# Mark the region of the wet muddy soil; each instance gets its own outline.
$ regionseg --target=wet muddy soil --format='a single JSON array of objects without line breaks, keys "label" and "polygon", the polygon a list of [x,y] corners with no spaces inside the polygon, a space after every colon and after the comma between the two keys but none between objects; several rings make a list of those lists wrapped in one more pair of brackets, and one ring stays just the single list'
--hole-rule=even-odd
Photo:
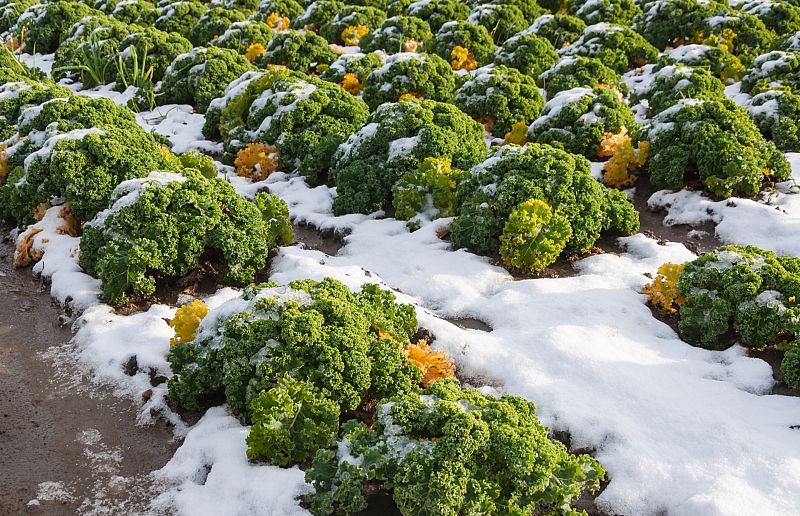
[{"label": "wet muddy soil", "polygon": [[77,369],[61,361],[56,365],[48,356],[71,339],[71,330],[58,324],[62,309],[52,304],[46,287],[33,277],[29,269],[17,270],[13,269],[13,248],[7,240],[0,245],[0,290],[4,298],[0,306],[0,514],[42,514],[53,515],[82,513],[129,514],[146,508],[153,487],[147,474],[167,463],[177,447],[171,430],[162,423],[144,427],[135,425],[137,411],[133,401],[116,397],[108,390],[80,378]]}]

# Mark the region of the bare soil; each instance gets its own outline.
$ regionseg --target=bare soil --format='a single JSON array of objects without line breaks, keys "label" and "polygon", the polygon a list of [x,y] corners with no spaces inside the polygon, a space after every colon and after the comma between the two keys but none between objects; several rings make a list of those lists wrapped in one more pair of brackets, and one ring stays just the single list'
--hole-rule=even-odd
[{"label": "bare soil", "polygon": [[51,302],[47,288],[26,269],[16,271],[13,266],[13,248],[7,240],[0,245],[0,291],[5,299],[0,304],[0,514],[130,514],[146,509],[153,486],[147,474],[165,465],[179,444],[173,440],[172,431],[163,423],[145,427],[135,425],[137,408],[131,400],[117,398],[106,388],[90,384],[81,378],[77,369],[60,361],[57,366],[47,355],[71,339],[71,330],[58,324],[63,311]]}]

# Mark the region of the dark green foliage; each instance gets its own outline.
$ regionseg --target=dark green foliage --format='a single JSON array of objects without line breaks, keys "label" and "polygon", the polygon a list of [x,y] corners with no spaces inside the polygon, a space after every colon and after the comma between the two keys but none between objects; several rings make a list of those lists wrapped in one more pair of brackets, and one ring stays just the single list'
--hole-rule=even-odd
[{"label": "dark green foliage", "polygon": [[660,56],[657,65],[659,67],[670,64],[680,64],[707,69],[710,73],[725,83],[738,81],[745,69],[738,58],[722,48],[704,45],[693,44],[680,46],[666,52]]},{"label": "dark green foliage", "polygon": [[136,1],[105,2],[105,7],[104,12],[118,21],[127,24],[138,24],[142,26],[151,26],[159,16],[159,12],[154,3],[144,0],[136,0]]},{"label": "dark green foliage", "polygon": [[775,39],[775,33],[767,29],[763,22],[756,17],[740,11],[733,10],[716,3],[709,4],[718,8],[712,15],[705,19],[702,34],[706,36],[721,36],[726,29],[731,29],[736,35],[734,42],[734,48],[729,50],[740,59],[747,66],[756,56],[769,50]]},{"label": "dark green foliage", "polygon": [[655,60],[658,54],[658,50],[646,41],[643,37],[627,27],[617,25],[598,24],[585,28],[580,38],[568,47],[559,50],[559,54],[568,56],[577,55],[598,58],[601,62],[619,73],[623,73],[632,68],[640,66]]},{"label": "dark green foliage", "polygon": [[363,98],[371,110],[376,109],[380,104],[398,101],[403,94],[410,94],[417,98],[446,102],[451,101],[455,88],[455,75],[449,63],[437,55],[432,54],[400,53],[390,55],[382,66],[368,75],[364,81]]},{"label": "dark green foliage", "polygon": [[467,81],[458,88],[452,103],[477,120],[486,124],[492,134],[497,137],[502,137],[511,130],[512,125],[517,122],[522,122],[527,126],[537,118],[544,102],[533,78],[515,69],[500,65],[485,69],[480,69]]},{"label": "dark green foliage", "polygon": [[269,16],[273,13],[277,13],[282,17],[286,17],[293,20],[303,14],[306,9],[294,0],[262,0],[252,18],[259,21],[266,21]]},{"label": "dark green foliage", "polygon": [[322,79],[336,83],[340,83],[348,72],[355,75],[362,84],[366,78],[371,72],[380,68],[383,64],[385,60],[385,55],[378,52],[372,52],[368,53],[363,53],[343,54],[319,75]]},{"label": "dark green foliage", "polygon": [[605,212],[602,229],[618,235],[630,235],[636,233],[639,229],[639,217],[638,213],[623,191],[612,188],[606,188],[605,193]]},{"label": "dark green foliage", "polygon": [[533,23],[527,31],[545,38],[557,49],[561,48],[570,44],[578,39],[587,26],[585,22],[579,18],[564,14],[547,14],[535,19]]},{"label": "dark green foliage", "polygon": [[427,157],[450,157],[453,168],[467,169],[483,160],[486,154],[482,126],[452,105],[428,100],[405,100],[397,103],[381,105],[367,120],[364,126],[339,147],[334,157],[331,175],[337,186],[337,196],[334,202],[335,213],[368,213],[381,209],[390,195],[392,186],[404,174],[416,171],[421,161]]},{"label": "dark green foliage", "polygon": [[83,2],[63,1],[53,1],[33,5],[24,11],[18,20],[15,30],[16,35],[21,35],[24,29],[25,36],[24,41],[27,48],[43,54],[55,52],[71,27],[85,17],[93,15],[103,16],[101,12],[91,8]]},{"label": "dark green foliage", "polygon": [[642,12],[633,0],[597,0],[589,2],[584,0],[567,0],[568,13],[581,19],[589,25],[603,22],[624,25],[628,25],[635,16]]},{"label": "dark green foliage", "polygon": [[519,397],[505,395],[499,398],[483,395],[474,390],[462,389],[453,381],[439,381],[419,393],[411,393],[383,400],[376,410],[376,422],[371,429],[356,420],[343,424],[338,450],[320,450],[305,478],[315,487],[315,492],[306,497],[313,514],[349,514],[366,508],[365,492],[372,486],[390,486],[401,514],[547,514],[566,513],[583,491],[597,491],[605,473],[599,463],[587,455],[571,456],[563,444],[549,437],[549,430],[538,421],[533,404]]},{"label": "dark green foliage", "polygon": [[380,27],[367,33],[359,42],[359,46],[363,52],[382,50],[390,54],[407,51],[407,43],[410,41],[422,43],[432,37],[431,29],[427,22],[412,16],[395,16],[385,20]]},{"label": "dark green foliage", "polygon": [[312,73],[316,71],[311,68],[312,64],[327,65],[331,63],[337,58],[337,54],[330,49],[327,41],[315,33],[303,30],[288,30],[277,33],[270,41],[266,48],[266,53],[259,57],[255,62],[260,65],[268,64],[284,66],[295,71]]},{"label": "dark green foliage", "polygon": [[578,87],[594,88],[599,85],[605,85],[614,88],[623,93],[627,93],[627,87],[620,81],[620,75],[595,58],[589,58],[581,56],[568,56],[560,59],[555,65],[541,73],[538,77],[538,82],[545,90],[548,98],[553,98],[558,92]]},{"label": "dark green foliage", "polygon": [[800,152],[800,93],[770,90],[755,96],[748,101],[746,106],[752,118],[765,138],[772,141],[779,150],[786,152]]},{"label": "dark green foliage", "polygon": [[536,78],[544,71],[551,67],[558,61],[558,57],[551,43],[545,38],[532,33],[525,32],[512,37],[505,42],[497,51],[494,58],[496,64],[515,68],[521,72]]},{"label": "dark green foliage", "polygon": [[258,43],[266,48],[275,33],[265,23],[252,20],[232,23],[219,37],[211,41],[211,45],[235,50],[241,54],[245,54],[251,44]]},{"label": "dark green foliage", "polygon": [[424,20],[430,25],[432,31],[436,32],[446,23],[453,21],[466,21],[470,11],[468,4],[455,0],[431,0],[427,2],[416,3],[408,2],[410,4],[404,13],[409,16],[414,16]]},{"label": "dark green foliage", "polygon": [[743,3],[740,7],[741,11],[759,18],[764,24],[766,28],[781,36],[787,34],[797,32],[800,28],[800,5],[792,5],[790,2],[777,0],[766,2],[754,0],[750,0]]},{"label": "dark green foliage", "polygon": [[229,9],[222,7],[212,7],[204,12],[195,25],[190,30],[188,36],[189,40],[196,46],[205,46],[214,40],[215,36],[219,36],[223,34],[231,24],[244,21],[248,18],[241,11]]},{"label": "dark green foliage", "polygon": [[140,129],[113,129],[105,131],[97,129],[78,130],[53,137],[45,143],[45,148],[35,154],[24,167],[19,181],[10,181],[0,189],[0,204],[7,215],[23,226],[32,222],[35,209],[39,204],[47,202],[53,197],[65,197],[78,220],[88,220],[105,207],[115,186],[122,181],[147,175],[151,170],[157,170],[165,165],[154,138]]},{"label": "dark green foliage", "polygon": [[291,245],[294,241],[293,228],[289,214],[288,205],[280,197],[264,192],[259,192],[254,196],[254,201],[264,221],[268,223],[266,239],[268,249],[276,246]]},{"label": "dark green foliage", "polygon": [[4,2],[0,7],[0,33],[4,33],[14,27],[23,12],[28,8],[39,3],[38,0],[16,0],[9,2]]},{"label": "dark green foliage", "polygon": [[451,240],[456,247],[464,247],[479,253],[489,253],[498,249],[500,236],[511,213],[521,203],[530,199],[544,200],[553,210],[558,210],[566,216],[572,231],[567,246],[572,252],[585,253],[594,244],[603,229],[608,229],[618,234],[629,234],[639,229],[634,208],[622,197],[606,193],[607,189],[590,176],[590,163],[583,157],[546,145],[528,144],[523,147],[506,145],[494,149],[485,163],[477,166],[471,172],[471,177],[459,184],[456,194],[457,215],[450,227]]},{"label": "dark green foliage", "polygon": [[[66,197],[75,216],[80,220],[88,220],[107,205],[109,196],[117,183],[123,180],[146,175],[152,170],[163,168],[165,164],[154,137],[139,127],[132,112],[115,104],[109,99],[67,95],[65,99],[51,100],[19,117],[19,134],[25,138],[9,160],[9,167],[17,170],[18,181],[10,181],[2,187],[0,202],[5,216],[13,219],[22,226],[32,222],[35,208],[53,197]],[[62,92],[61,87],[35,88],[25,92],[27,99],[40,99]]]},{"label": "dark green foliage", "polygon": [[632,112],[619,93],[608,88],[576,88],[560,92],[546,103],[539,118],[529,127],[528,140],[560,147],[570,152],[581,154],[590,158],[598,155],[600,144],[606,133],[617,134],[624,129],[633,132],[637,127]]},{"label": "dark green foliage", "polygon": [[466,49],[474,56],[479,66],[491,62],[495,49],[493,41],[491,36],[485,27],[464,21],[453,21],[443,24],[431,40],[427,41],[424,47],[426,52],[434,53],[451,63],[453,47],[459,46]]},{"label": "dark green foliage", "polygon": [[300,15],[294,18],[291,26],[295,29],[303,29],[305,28],[317,30],[324,25],[332,21],[338,12],[346,5],[338,0],[316,0],[308,5],[304,12]]},{"label": "dark green foliage", "polygon": [[224,283],[242,284],[252,281],[255,273],[265,265],[268,250],[267,239],[270,222],[264,219],[258,207],[240,195],[224,179],[207,179],[194,169],[183,169],[182,175],[156,172],[147,177],[122,183],[115,189],[111,206],[85,225],[81,245],[80,264],[87,272],[101,278],[104,298],[113,303],[125,301],[127,294],[148,295],[154,291],[156,280],[161,277],[182,277],[199,266],[203,256],[208,256]]},{"label": "dark green foliage", "polygon": [[388,4],[388,0],[348,0],[345,4],[350,5],[364,6],[386,11]]},{"label": "dark green foliage", "polygon": [[468,22],[484,26],[490,34],[496,44],[501,45],[508,39],[515,34],[527,28],[529,24],[526,20],[521,10],[514,5],[489,3],[485,4],[479,4],[474,7],[467,20]]},{"label": "dark green foliage", "polygon": [[226,86],[232,81],[254,67],[244,56],[233,50],[211,46],[207,48],[196,47],[189,52],[176,57],[165,72],[163,81],[156,87],[156,100],[159,105],[174,103],[193,104],[201,113],[205,111],[212,99],[221,96]]},{"label": "dark green foliage", "polygon": [[368,115],[368,109],[363,101],[349,94],[338,85],[296,72],[280,69],[267,72],[261,77],[249,83],[243,93],[231,101],[221,114],[220,131],[223,136],[227,159],[232,162],[238,151],[248,143],[261,142],[276,146],[279,150],[280,169],[290,173],[296,168],[312,184],[319,184],[325,179],[336,147],[361,125]]},{"label": "dark green foliage", "polygon": [[192,30],[198,22],[208,7],[198,0],[189,0],[187,1],[179,1],[171,3],[161,8],[161,14],[156,20],[153,26],[157,29],[167,32],[176,32],[190,40]]},{"label": "dark green foliage", "polygon": [[638,88],[631,93],[630,100],[633,104],[647,99],[649,110],[649,117],[653,117],[668,108],[674,105],[682,99],[719,100],[725,100],[724,87],[721,81],[702,68],[669,65],[658,68],[655,72],[651,81],[644,87]]},{"label": "dark green foliage", "polygon": [[338,431],[339,421],[339,406],[333,401],[328,399],[316,390],[313,384],[296,380],[287,374],[277,380],[277,386],[269,390],[262,391],[252,397],[249,408],[253,424],[247,439],[247,456],[252,459],[262,458],[271,463],[281,466],[289,466],[311,460],[317,450],[329,447]]},{"label": "dark green foliage", "polygon": [[526,21],[526,29],[529,24],[530,20],[534,20],[547,12],[546,10],[539,6],[538,2],[535,0],[478,0],[472,5],[506,5],[515,7],[521,11]]},{"label": "dark green foliage", "polygon": [[118,62],[120,58],[123,69],[129,74],[135,68],[132,49],[136,49],[134,54],[138,57],[140,68],[143,60],[146,69],[152,67],[152,79],[154,83],[162,80],[167,69],[177,56],[189,52],[192,48],[191,42],[179,34],[172,32],[168,33],[149,26],[131,34],[120,42],[119,46],[120,52],[118,56],[112,56],[108,69],[110,80],[118,80],[118,86],[122,86],[118,73]]},{"label": "dark green foliage", "polygon": [[713,13],[708,5],[702,5],[696,0],[651,0],[642,6],[643,12],[634,17],[631,27],[640,34],[650,43],[659,49],[663,49],[678,42],[691,41],[699,31],[703,31],[705,19]]},{"label": "dark green foliage", "polygon": [[741,91],[745,93],[756,94],[772,89],[784,89],[800,91],[800,52],[772,51],[756,57],[753,63],[748,69],[747,73],[741,80]]},{"label": "dark green foliage", "polygon": [[654,117],[650,125],[645,127],[641,139],[650,139],[649,158],[650,180],[656,187],[678,189],[694,178],[688,174],[695,171],[700,181],[714,194],[722,197],[737,196],[756,196],[765,178],[776,181],[788,179],[791,171],[787,160],[772,143],[765,140],[744,109],[729,100],[707,101],[684,99],[674,106]]},{"label": "dark green foliage", "polygon": [[539,4],[545,9],[554,14],[566,12],[568,0],[537,0]]},{"label": "dark green foliage", "polygon": [[329,43],[343,44],[342,33],[347,27],[362,25],[366,27],[370,30],[375,30],[381,25],[386,18],[386,13],[380,9],[356,5],[346,5],[338,11],[333,19],[320,27],[319,32]]},{"label": "dark green foliage", "polygon": [[39,81],[11,72],[7,69],[0,68],[4,73],[0,73],[3,83],[0,89],[2,96],[0,100],[0,139],[5,140],[12,137],[17,131],[17,120],[23,109],[27,106],[38,105],[55,98],[65,98],[71,96],[72,92],[69,88],[55,84],[49,81]]},{"label": "dark green foliage", "polygon": [[784,382],[790,387],[797,390],[800,390],[800,344],[785,352],[781,365],[781,372]]},{"label": "dark green foliage", "polygon": [[708,347],[719,348],[719,339],[733,329],[740,334],[743,346],[760,347],[776,343],[786,336],[796,335],[800,329],[798,322],[800,308],[796,300],[800,295],[800,275],[798,269],[800,258],[776,256],[773,252],[750,246],[724,246],[687,264],[678,283],[678,289],[687,300],[680,310],[680,320],[678,326],[682,339]]},{"label": "dark green foliage", "polygon": [[791,51],[800,52],[800,31],[798,31],[793,34],[787,34],[784,38],[777,41],[774,45],[775,50]]},{"label": "dark green foliage", "polygon": [[[405,334],[382,335],[378,330],[399,311],[408,315],[416,331],[413,307],[396,304],[392,293],[376,294],[372,288],[354,294],[344,284],[328,278],[320,282],[305,280],[293,282],[286,287],[254,288],[246,290],[243,297],[230,301],[235,308],[225,310],[222,318],[213,317],[213,312],[206,317],[212,322],[206,329],[204,321],[194,341],[175,345],[169,358],[174,375],[169,382],[170,400],[180,406],[193,411],[205,405],[205,392],[223,390],[231,410],[247,420],[256,419],[250,408],[262,409],[265,405],[257,401],[263,390],[272,398],[285,397],[285,393],[268,394],[278,386],[276,382],[288,374],[315,392],[295,395],[312,395],[319,410],[315,419],[324,421],[330,407],[318,397],[333,401],[337,410],[354,411],[364,399],[401,394],[415,390],[421,376],[418,369],[406,360],[402,349],[409,343]],[[291,405],[272,408],[279,414],[281,410],[293,410]],[[271,446],[262,442],[263,449]]]},{"label": "dark green foliage", "polygon": [[[109,82],[113,79],[121,41],[129,36],[131,29],[138,30],[138,26],[130,26],[104,16],[95,16],[85,18],[73,26],[67,38],[59,47],[55,54],[55,59],[52,72],[53,78],[57,80],[71,75],[77,77],[87,87],[91,87]],[[93,73],[86,69],[87,64],[94,68]]]}]

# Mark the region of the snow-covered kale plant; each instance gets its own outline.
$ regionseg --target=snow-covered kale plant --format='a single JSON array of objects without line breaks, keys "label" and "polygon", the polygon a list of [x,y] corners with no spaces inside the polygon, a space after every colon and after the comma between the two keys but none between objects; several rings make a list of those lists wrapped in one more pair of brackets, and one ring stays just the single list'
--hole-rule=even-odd
[{"label": "snow-covered kale plant", "polygon": [[359,40],[359,46],[363,52],[369,52],[381,50],[389,54],[401,52],[413,52],[421,49],[424,42],[431,38],[433,34],[428,23],[421,19],[413,16],[394,16],[387,19],[376,29],[369,32]]},{"label": "snow-covered kale plant", "polygon": [[628,92],[625,84],[621,82],[619,74],[605,65],[598,59],[581,56],[564,56],[556,64],[540,73],[538,77],[538,83],[545,89],[548,99],[553,98],[558,92],[578,87],[593,88],[599,86],[611,87],[623,93]]},{"label": "snow-covered kale plant", "polygon": [[543,106],[541,116],[528,128],[528,141],[548,144],[563,148],[567,151],[584,155],[590,158],[602,155],[601,143],[612,136],[635,131],[637,127],[631,110],[618,91],[603,87],[593,88],[575,88],[559,92]]},{"label": "snow-covered kale plant", "polygon": [[268,44],[274,35],[274,31],[269,26],[262,22],[248,19],[244,21],[230,24],[224,32],[210,42],[210,45],[233,49],[242,54],[246,54],[250,52],[254,61],[258,54],[254,54],[254,50],[265,51]]},{"label": "snow-covered kale plant", "polygon": [[787,91],[769,90],[749,98],[745,106],[752,118],[765,138],[773,142],[778,149],[787,152],[800,152],[800,94]]},{"label": "snow-covered kale plant", "polygon": [[772,51],[756,57],[753,63],[748,69],[741,82],[741,92],[755,94],[772,89],[784,89],[800,91],[800,52]]},{"label": "snow-covered kale plant", "polygon": [[484,26],[488,31],[496,44],[501,45],[512,36],[528,27],[528,22],[520,9],[514,5],[497,3],[480,3],[475,6],[467,19],[468,22]]},{"label": "snow-covered kale plant", "polygon": [[455,88],[455,75],[449,63],[437,55],[411,52],[403,52],[389,55],[381,67],[369,73],[363,82],[363,91],[362,98],[372,110],[376,109],[379,105],[388,102],[395,102],[401,99],[410,98],[424,99],[447,102],[452,99]]},{"label": "snow-covered kale plant", "polygon": [[169,360],[174,374],[169,383],[170,401],[191,411],[207,406],[217,394],[222,394],[233,412],[253,424],[248,440],[248,453],[252,458],[286,466],[309,461],[317,450],[333,446],[339,425],[339,419],[381,398],[415,392],[422,377],[420,370],[410,362],[405,353],[418,326],[413,306],[396,303],[393,293],[367,283],[355,294],[339,281],[327,278],[321,281],[301,280],[282,286],[267,284],[247,287],[241,295],[210,311],[202,320],[193,339],[172,346]]},{"label": "snow-covered kale plant", "polygon": [[219,280],[225,283],[242,284],[252,281],[256,272],[264,267],[268,251],[276,245],[290,242],[277,242],[271,236],[270,225],[288,225],[288,218],[277,220],[275,213],[262,213],[256,205],[237,193],[229,183],[220,178],[206,178],[198,170],[186,168],[180,173],[153,172],[146,177],[124,181],[116,187],[111,197],[110,207],[85,224],[81,244],[80,264],[85,270],[101,279],[103,296],[110,302],[123,302],[129,294],[144,296],[154,293],[157,279],[169,277],[182,277],[207,261],[219,275]]},{"label": "snow-covered kale plant", "polygon": [[339,146],[332,160],[331,176],[337,187],[337,196],[334,200],[335,213],[368,213],[381,209],[389,198],[394,184],[405,174],[415,172],[422,160],[428,157],[449,158],[454,169],[468,169],[483,160],[487,153],[483,135],[483,127],[453,105],[429,100],[404,100],[399,102],[383,104],[373,112],[362,127]]},{"label": "snow-covered kale plant", "polygon": [[678,328],[682,338],[691,343],[714,349],[721,349],[731,342],[725,337],[733,331],[743,346],[759,348],[774,346],[786,350],[781,368],[784,380],[791,388],[800,389],[800,275],[800,257],[778,256],[774,252],[751,246],[724,246],[685,264],[671,281],[677,285],[675,300],[679,315]]},{"label": "snow-covered kale plant", "polygon": [[496,137],[502,137],[511,130],[515,123],[523,123],[527,126],[538,117],[544,102],[533,78],[509,67],[498,65],[478,69],[458,89],[453,99],[455,105],[481,123]]},{"label": "snow-covered kale plant", "polygon": [[313,73],[331,63],[337,58],[337,54],[331,49],[327,41],[316,33],[304,30],[287,30],[276,33],[266,46],[265,52],[258,57],[255,62],[259,65],[276,65],[303,72]]},{"label": "snow-covered kale plant", "polygon": [[466,21],[470,11],[470,4],[456,0],[423,0],[412,2],[409,0],[405,0],[408,4],[404,14],[420,18],[428,23],[432,31],[436,32],[446,23],[457,21]]},{"label": "snow-covered kale plant", "polygon": [[649,171],[651,183],[658,188],[680,189],[688,183],[698,180],[712,193],[721,197],[729,197],[733,195],[753,197],[759,192],[765,180],[780,181],[788,179],[791,173],[789,163],[772,142],[765,140],[745,109],[738,106],[731,100],[706,101],[695,99],[683,99],[653,118],[648,125],[643,127],[638,139],[649,140]]},{"label": "snow-covered kale plant", "polygon": [[346,5],[338,11],[333,19],[323,25],[319,29],[319,34],[331,43],[352,45],[358,43],[358,39],[347,41],[352,35],[347,34],[348,29],[362,27],[368,31],[378,29],[382,24],[386,18],[386,13],[382,10],[374,7],[370,7],[362,5]]},{"label": "snow-covered kale plant", "polygon": [[651,80],[633,90],[630,96],[631,103],[646,101],[649,109],[648,113],[651,118],[683,99],[720,100],[725,99],[724,87],[721,81],[702,68],[679,65],[668,65],[657,67],[652,75]]},{"label": "snow-covered kale plant", "polygon": [[335,448],[317,451],[306,478],[316,490],[306,497],[313,514],[353,514],[367,507],[365,492],[383,486],[391,486],[393,498],[402,514],[538,514],[571,512],[570,505],[584,493],[597,491],[605,473],[601,465],[588,455],[570,455],[564,445],[549,436],[550,431],[538,421],[534,404],[520,397],[505,395],[498,398],[460,387],[456,381],[442,380],[419,392],[411,392],[381,400],[375,411],[375,420],[372,427],[353,419],[344,424]]},{"label": "snow-covered kale plant", "polygon": [[205,112],[212,100],[222,95],[227,85],[246,72],[253,69],[253,65],[243,56],[230,49],[212,46],[207,48],[196,47],[187,53],[177,56],[166,70],[163,80],[155,86],[155,99],[158,104],[183,103],[195,105],[200,113]]},{"label": "snow-covered kale plant", "polygon": [[155,21],[153,25],[156,28],[165,32],[175,32],[191,40],[192,30],[209,7],[198,0],[189,0],[185,1],[167,2],[166,5],[160,6],[160,15]]},{"label": "snow-covered kale plant", "polygon": [[567,46],[578,39],[587,26],[585,22],[579,18],[565,14],[545,14],[535,19],[526,31],[545,38],[557,49]]},{"label": "snow-covered kale plant", "polygon": [[603,22],[624,25],[628,25],[634,17],[642,12],[634,0],[567,0],[567,12],[589,24],[593,24]]},{"label": "snow-covered kale plant", "polygon": [[326,178],[333,154],[339,145],[365,121],[369,113],[366,104],[337,85],[312,76],[284,69],[274,69],[249,82],[239,94],[231,99],[220,115],[220,132],[224,140],[226,159],[232,163],[238,152],[249,143],[265,143],[278,149],[279,169],[290,173],[296,169],[312,184],[318,184]]},{"label": "snow-covered kale plant", "polygon": [[597,58],[605,65],[619,73],[623,73],[633,68],[655,61],[659,51],[649,43],[639,34],[635,32],[629,27],[605,23],[598,23],[585,28],[579,39],[569,46],[559,49],[558,53],[563,56],[569,56],[578,55]]},{"label": "snow-covered kale plant", "polygon": [[484,26],[464,21],[449,21],[441,26],[434,36],[426,42],[424,47],[426,52],[436,54],[451,63],[453,69],[473,70],[478,67],[489,63],[493,58],[495,46],[491,36]]},{"label": "snow-covered kale plant", "polygon": [[494,63],[514,68],[527,75],[536,78],[544,71],[551,67],[558,61],[558,57],[551,43],[545,38],[529,32],[522,32],[508,39],[496,52],[494,58]]},{"label": "snow-covered kale plant", "polygon": [[69,205],[77,220],[87,220],[106,207],[113,189],[120,181],[148,175],[152,170],[161,170],[167,166],[157,140],[137,124],[135,117],[129,109],[118,106],[108,99],[82,96],[70,96],[65,99],[56,99],[25,109],[18,118],[19,141],[6,149],[10,173],[7,181],[0,189],[0,208],[5,216],[23,226],[33,222],[36,208],[62,197]]},{"label": "snow-covered kale plant", "polygon": [[703,68],[722,81],[727,84],[739,80],[745,69],[740,60],[728,51],[720,47],[698,44],[690,44],[681,46],[665,51],[659,58],[657,65],[674,64],[680,64],[693,67]]},{"label": "snow-covered kale plant", "polygon": [[[584,157],[545,145],[529,143],[522,147],[510,144],[494,148],[485,162],[473,168],[467,178],[461,181],[456,192],[456,217],[450,226],[450,237],[455,247],[465,247],[477,253],[491,253],[500,249],[509,267],[527,272],[537,272],[551,263],[565,250],[575,253],[583,253],[589,250],[604,230],[625,236],[638,230],[638,214],[622,192],[605,188],[590,175],[590,164]],[[531,200],[540,201],[521,206]]]}]

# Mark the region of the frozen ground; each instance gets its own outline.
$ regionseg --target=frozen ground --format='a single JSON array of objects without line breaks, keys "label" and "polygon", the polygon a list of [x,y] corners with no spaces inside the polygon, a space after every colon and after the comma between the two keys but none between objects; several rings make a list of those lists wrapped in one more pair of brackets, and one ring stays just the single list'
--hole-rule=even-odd
[{"label": "frozen ground", "polygon": [[[294,220],[345,235],[343,248],[334,256],[299,246],[283,247],[271,264],[271,279],[280,282],[301,278],[334,277],[357,289],[364,282],[378,282],[416,306],[421,324],[438,336],[435,345],[455,358],[461,374],[473,384],[524,396],[536,403],[543,423],[570,434],[573,449],[592,449],[607,470],[611,482],[596,502],[602,511],[624,514],[800,514],[800,398],[769,394],[774,382],[770,366],[762,360],[748,357],[738,345],[722,353],[699,349],[682,342],[669,326],[654,318],[639,291],[664,261],[683,262],[694,255],[680,243],[660,243],[641,234],[619,240],[621,254],[602,254],[578,260],[574,277],[517,280],[485,258],[452,249],[435,234],[448,220],[437,220],[410,234],[401,221],[361,215],[333,217],[330,206],[336,190],[325,187],[308,188],[302,179],[276,173],[260,185],[234,176],[232,183],[246,195],[265,187],[287,200]],[[143,424],[160,414],[173,422],[185,441],[165,467],[153,474],[164,486],[150,509],[176,510],[183,514],[241,514],[258,510],[276,514],[301,513],[296,497],[308,489],[299,470],[249,464],[244,455],[246,429],[222,407],[209,410],[197,425],[187,427],[165,405],[163,383],[142,407],[138,419]],[[123,317],[97,300],[97,282],[79,271],[73,254],[78,239],[54,238],[55,211],[39,223],[43,231],[33,238],[45,256],[35,270],[52,279],[52,295],[81,311],[71,353],[99,382],[114,385],[118,393],[138,399],[150,382],[146,367],[168,376],[166,358],[171,332],[165,321],[175,308],[156,304],[147,311]],[[649,204],[667,209],[666,224],[714,222],[719,241],[760,245],[783,253],[800,255],[800,197],[792,181],[777,185],[770,197],[756,201],[738,199],[715,202],[696,192],[656,192]],[[139,117],[185,151],[194,145],[211,152],[215,144],[200,139],[201,117],[180,106],[169,106]],[[489,324],[491,332],[462,329],[446,319],[473,318]],[[205,301],[213,308],[237,293],[224,288]],[[136,356],[140,371],[131,377],[122,371],[132,355]],[[795,179],[800,179],[800,155],[790,155]]]}]

